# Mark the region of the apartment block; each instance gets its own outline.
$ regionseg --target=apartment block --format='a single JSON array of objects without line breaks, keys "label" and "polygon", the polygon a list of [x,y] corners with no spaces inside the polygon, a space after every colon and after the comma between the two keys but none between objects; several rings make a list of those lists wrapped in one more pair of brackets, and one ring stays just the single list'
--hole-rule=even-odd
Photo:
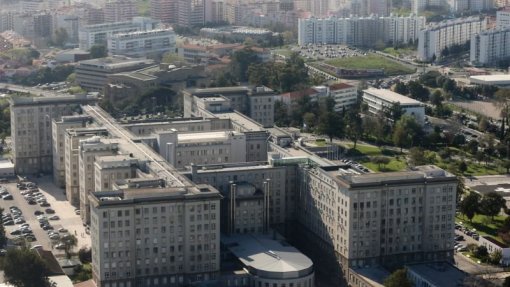
[{"label": "apartment block", "polygon": [[94,280],[97,287],[124,286],[186,286],[195,282],[214,280],[218,277],[220,268],[220,193],[210,186],[200,185],[185,187],[170,187],[165,185],[165,180],[149,179],[136,179],[119,182],[113,191],[94,193],[90,195],[91,209],[92,270]]},{"label": "apartment block", "polygon": [[97,158],[94,164],[95,191],[110,191],[114,189],[114,184],[118,181],[137,177],[137,170],[142,163],[132,155],[111,155],[109,156],[102,156]]},{"label": "apartment block", "polygon": [[130,58],[122,56],[115,57],[102,58],[80,61],[76,67],[75,71],[77,84],[85,90],[104,93],[105,87],[108,81],[108,75],[123,72],[138,70],[155,64],[153,60],[136,58]]},{"label": "apartment block", "polygon": [[[269,127],[274,125],[274,91],[266,87],[225,87],[223,88],[191,89],[183,91],[184,101],[184,116],[201,116],[198,111],[197,102],[201,101],[200,99],[217,97],[219,94],[229,100],[232,109],[244,114],[251,118],[265,127]],[[220,108],[215,104],[213,104],[208,107]]]},{"label": "apartment block", "polygon": [[74,206],[78,208],[80,207],[80,193],[79,164],[79,153],[80,141],[95,136],[107,136],[108,132],[105,128],[95,127],[89,127],[85,128],[81,128],[67,129],[65,132],[65,184],[67,200]]},{"label": "apartment block", "polygon": [[510,10],[504,9],[505,10],[500,10],[496,12],[496,28],[499,29],[504,29],[510,27]]},{"label": "apartment block", "polygon": [[159,29],[143,31],[139,31],[126,33],[119,33],[111,36],[108,40],[108,52],[113,55],[122,55],[132,57],[155,57],[160,56],[167,52],[175,52],[176,46],[176,36],[172,28],[166,29]]},{"label": "apartment block", "polygon": [[479,34],[473,35],[470,44],[470,62],[475,65],[490,66],[495,66],[502,60],[510,59],[510,25],[505,28],[500,28],[492,29],[480,32]]},{"label": "apartment block", "polygon": [[109,38],[116,34],[123,33],[127,33],[139,31],[152,30],[156,29],[159,26],[160,22],[146,17],[134,17],[133,20],[120,22],[87,25],[80,27],[79,34],[79,47],[83,50],[88,50],[95,45],[106,45]]},{"label": "apartment block", "polygon": [[55,185],[64,188],[65,186],[65,181],[66,177],[65,172],[65,159],[66,155],[65,140],[65,134],[67,129],[77,128],[81,127],[85,127],[88,122],[92,120],[89,116],[83,115],[78,115],[74,116],[64,116],[59,120],[54,119],[52,122],[52,126],[53,168],[53,180]]},{"label": "apartment block", "polygon": [[177,21],[178,25],[185,27],[191,27],[205,24],[205,0],[177,0]]},{"label": "apartment block", "polygon": [[89,195],[96,190],[95,185],[95,169],[94,164],[96,160],[96,157],[108,156],[117,154],[118,151],[119,139],[103,139],[98,136],[94,136],[90,138],[79,141],[79,159],[78,164],[80,204],[81,216],[83,222],[89,224],[90,222],[90,212]]},{"label": "apartment block", "polygon": [[104,12],[105,22],[110,23],[127,21],[131,21],[134,17],[138,16],[138,9],[135,1],[131,0],[112,0],[105,3]]},{"label": "apartment block", "polygon": [[380,174],[356,174],[344,166],[333,166],[329,167],[310,167],[306,169],[300,169],[299,184],[302,188],[298,202],[298,221],[302,226],[303,230],[314,235],[309,238],[330,254],[334,253],[350,286],[369,286],[366,281],[360,280],[356,270],[373,266],[397,266],[412,262],[451,260],[453,253],[454,219],[456,204],[455,198],[457,181],[455,176],[434,166],[423,166],[410,171]]},{"label": "apartment block", "polygon": [[438,23],[432,24],[419,32],[418,43],[418,59],[425,61],[431,60],[435,57],[437,58],[442,56],[442,51],[455,45],[463,45],[469,42],[473,36],[486,29],[487,23],[485,18],[478,16],[471,17],[443,21]]},{"label": "apartment block", "polygon": [[60,119],[60,117],[80,112],[80,105],[94,103],[98,100],[96,97],[88,95],[75,95],[73,96],[35,97],[14,97],[10,99],[10,106],[12,149],[14,163],[16,167],[16,173],[22,175],[45,173],[49,173],[53,172],[52,119]]},{"label": "apartment block", "polygon": [[418,124],[424,125],[425,121],[425,113],[424,104],[418,101],[408,97],[401,95],[390,90],[371,88],[363,91],[363,100],[368,106],[368,110],[371,114],[376,115],[392,107],[394,104],[399,103],[404,113],[413,116]]},{"label": "apartment block", "polygon": [[178,0],[150,0],[150,10],[151,18],[158,20],[164,23],[176,23],[178,18],[177,5]]},{"label": "apartment block", "polygon": [[343,44],[357,46],[372,46],[379,42],[396,44],[400,43],[404,44],[411,43],[418,39],[419,31],[425,27],[425,17],[412,15],[406,17],[393,15],[386,17],[381,17],[373,15],[366,17],[359,17],[355,16],[348,18],[328,17],[330,18],[315,18],[315,17],[299,19],[298,26],[298,45],[317,44]]}]

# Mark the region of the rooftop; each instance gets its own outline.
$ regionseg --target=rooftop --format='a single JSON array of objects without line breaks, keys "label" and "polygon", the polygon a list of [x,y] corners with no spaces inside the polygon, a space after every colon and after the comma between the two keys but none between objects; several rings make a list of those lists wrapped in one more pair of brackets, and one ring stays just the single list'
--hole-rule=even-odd
[{"label": "rooftop", "polygon": [[507,248],[510,247],[506,244],[502,242],[501,242],[494,238],[490,236],[482,236],[484,239],[496,245],[501,248]]},{"label": "rooftop", "polygon": [[132,58],[117,56],[112,57],[107,57],[81,61],[79,62],[79,66],[96,66],[100,67],[113,69],[114,68],[119,68],[132,66],[143,65],[150,65],[155,64],[153,60],[142,58]]},{"label": "rooftop", "polygon": [[388,102],[394,103],[398,102],[402,105],[419,105],[423,104],[419,101],[413,99],[394,92],[390,90],[382,89],[370,88],[363,91],[365,93],[375,96]]},{"label": "rooftop", "polygon": [[499,75],[486,75],[470,76],[470,77],[471,82],[473,80],[480,82],[490,82],[495,84],[502,83],[506,83],[504,84],[510,83],[510,74],[503,74]]},{"label": "rooftop", "polygon": [[56,95],[52,97],[11,97],[10,101],[13,106],[27,106],[48,105],[57,104],[74,103],[78,104],[97,101],[97,97],[92,95],[66,95],[58,96]]},{"label": "rooftop", "polygon": [[13,168],[14,168],[14,165],[10,160],[6,159],[0,159],[0,169]]},{"label": "rooftop", "polygon": [[331,85],[330,84],[329,88],[332,92],[333,91],[344,89],[352,88],[355,86],[344,83],[336,83]]},{"label": "rooftop", "polygon": [[243,132],[250,131],[264,131],[264,129],[260,124],[248,117],[238,112],[233,111],[235,112],[217,113],[213,114],[218,118],[223,119],[229,119],[232,121],[233,125],[237,125],[241,127]]},{"label": "rooftop", "polygon": [[279,279],[286,279],[297,278],[309,275],[313,272],[313,262],[298,250],[284,241],[279,239],[273,239],[268,235],[250,235],[244,234],[242,235],[221,236],[221,241],[244,265],[248,267],[249,271],[260,277]]},{"label": "rooftop", "polygon": [[414,273],[427,281],[433,286],[440,287],[461,286],[462,283],[467,276],[467,274],[454,266],[448,263],[442,262],[437,262],[435,263],[427,263],[407,265],[408,272]]}]

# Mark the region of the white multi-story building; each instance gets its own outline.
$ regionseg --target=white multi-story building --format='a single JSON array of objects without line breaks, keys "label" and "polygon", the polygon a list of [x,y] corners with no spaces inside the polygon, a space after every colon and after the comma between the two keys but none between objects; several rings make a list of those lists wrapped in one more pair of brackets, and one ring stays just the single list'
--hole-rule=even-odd
[{"label": "white multi-story building", "polygon": [[363,100],[368,106],[368,111],[373,114],[376,115],[392,107],[394,104],[399,103],[404,113],[413,116],[416,120],[417,123],[423,125],[425,122],[425,111],[423,103],[413,99],[394,92],[390,90],[371,88],[363,91]]},{"label": "white multi-story building", "polygon": [[475,65],[497,65],[499,61],[510,58],[510,25],[505,28],[500,28],[483,31],[479,34],[473,35],[470,44],[470,62]]},{"label": "white multi-story building", "polygon": [[144,31],[138,31],[126,33],[121,33],[113,35],[108,39],[108,52],[113,55],[123,55],[131,57],[139,57],[156,56],[161,55],[167,52],[175,52],[176,44],[175,34],[172,28],[160,29]]},{"label": "white multi-story building", "polygon": [[503,29],[509,27],[510,27],[510,10],[508,10],[504,9],[506,10],[501,10],[496,12],[496,28]]},{"label": "white multi-story building", "polygon": [[123,287],[146,286],[185,286],[196,282],[214,280],[218,275],[220,268],[220,195],[217,190],[207,185],[195,185],[183,187],[170,187],[165,185],[165,181],[153,178],[118,181],[113,191],[92,193],[90,197],[91,211],[92,271],[97,286],[106,287],[116,286]]},{"label": "white multi-story building", "polygon": [[349,108],[358,103],[358,92],[357,87],[344,83],[337,83],[329,86],[329,95],[335,100],[335,105],[334,109],[339,112]]},{"label": "white multi-story building", "polygon": [[143,17],[134,17],[132,21],[98,24],[80,27],[79,36],[79,48],[86,51],[95,45],[106,45],[109,38],[116,34],[123,33],[127,33],[139,31],[154,30],[161,24],[158,21]]},{"label": "white multi-story building", "polygon": [[436,58],[441,57],[441,53],[447,48],[457,45],[464,45],[470,41],[473,35],[475,35],[486,29],[487,23],[486,19],[478,16],[444,21],[439,23],[430,25],[419,32],[418,45],[418,54],[417,56],[419,60],[426,61]]},{"label": "white multi-story building", "polygon": [[425,27],[425,17],[417,16],[413,15],[404,17],[399,16],[380,17],[373,15],[368,17],[336,18],[338,17],[299,19],[298,26],[298,44],[305,45],[310,43],[333,44],[343,44],[359,46],[374,46],[377,42],[390,43],[409,43],[418,39],[419,30]]}]

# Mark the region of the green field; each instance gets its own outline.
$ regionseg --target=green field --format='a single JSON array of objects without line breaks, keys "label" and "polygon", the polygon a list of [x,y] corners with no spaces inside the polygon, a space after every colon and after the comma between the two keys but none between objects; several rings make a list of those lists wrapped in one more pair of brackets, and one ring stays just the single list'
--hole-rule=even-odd
[{"label": "green field", "polygon": [[392,75],[407,74],[414,73],[415,69],[408,68],[408,67],[395,61],[394,61],[382,56],[374,54],[369,54],[366,56],[357,56],[346,58],[339,58],[325,61],[325,63],[333,66],[338,67],[349,69],[384,69],[387,75]]},{"label": "green field", "polygon": [[399,158],[400,159],[398,159],[394,157],[390,157],[390,161],[387,165],[383,165],[379,166],[379,165],[370,161],[370,160],[366,161],[362,160],[361,163],[365,166],[371,170],[375,172],[393,172],[402,171],[406,169],[407,167],[406,162]]}]

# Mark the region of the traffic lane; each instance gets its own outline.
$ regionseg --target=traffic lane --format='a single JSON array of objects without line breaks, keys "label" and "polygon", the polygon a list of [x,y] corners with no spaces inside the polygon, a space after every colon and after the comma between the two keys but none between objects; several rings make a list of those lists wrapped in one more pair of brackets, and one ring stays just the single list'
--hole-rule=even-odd
[{"label": "traffic lane", "polygon": [[455,231],[455,235],[460,235],[464,237],[464,240],[458,241],[460,243],[464,244],[466,247],[469,244],[474,244],[478,245],[479,243],[479,242],[470,236],[467,235],[460,231],[456,229]]},{"label": "traffic lane", "polygon": [[481,274],[485,274],[496,273],[504,271],[504,268],[485,264],[479,264],[466,257],[466,256],[460,253],[456,252],[454,256],[455,265],[461,270],[467,273],[476,275]]},{"label": "traffic lane", "polygon": [[44,194],[48,202],[55,211],[55,214],[60,217],[59,224],[77,237],[78,241],[75,251],[80,249],[82,247],[91,247],[91,242],[90,235],[87,233],[86,228],[83,224],[80,216],[75,213],[75,207],[70,204],[67,200],[64,190],[54,185],[52,181],[53,180],[51,176],[45,176],[32,180],[32,181],[38,184],[40,192]]},{"label": "traffic lane", "polygon": [[[13,196],[13,200],[0,200],[0,205],[6,212],[10,213],[9,206],[16,206],[20,209],[25,220],[30,226],[36,239],[36,241],[30,243],[32,246],[37,245],[41,245],[47,250],[51,250],[54,244],[49,238],[47,232],[43,230],[40,226],[38,221],[34,213],[37,210],[43,211],[47,208],[52,208],[50,207],[43,208],[38,205],[29,205],[25,199],[16,186],[16,183],[3,184],[12,196]],[[6,232],[9,238],[13,238],[16,237],[9,234],[13,231],[20,227],[20,225],[16,224],[12,226],[6,226]],[[63,251],[56,250],[55,254],[63,253]]]}]

